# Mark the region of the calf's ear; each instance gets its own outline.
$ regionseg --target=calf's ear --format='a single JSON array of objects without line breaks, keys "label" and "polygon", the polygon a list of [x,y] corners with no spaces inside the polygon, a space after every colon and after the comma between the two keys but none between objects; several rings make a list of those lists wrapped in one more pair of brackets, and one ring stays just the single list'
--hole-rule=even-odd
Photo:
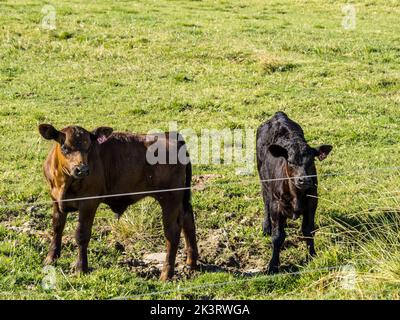
[{"label": "calf's ear", "polygon": [[333,146],[329,145],[321,145],[313,150],[315,150],[315,156],[321,161],[325,159],[329,154],[333,148]]},{"label": "calf's ear", "polygon": [[40,133],[45,139],[50,140],[54,140],[59,141],[62,133],[55,129],[52,125],[48,124],[40,124],[38,128]]},{"label": "calf's ear", "polygon": [[270,146],[268,150],[274,157],[284,157],[286,160],[288,157],[288,153],[286,149],[278,145],[273,144],[273,145]]},{"label": "calf's ear", "polygon": [[112,134],[113,130],[111,127],[98,127],[91,132],[91,136],[92,140],[96,140],[100,143],[102,143]]}]

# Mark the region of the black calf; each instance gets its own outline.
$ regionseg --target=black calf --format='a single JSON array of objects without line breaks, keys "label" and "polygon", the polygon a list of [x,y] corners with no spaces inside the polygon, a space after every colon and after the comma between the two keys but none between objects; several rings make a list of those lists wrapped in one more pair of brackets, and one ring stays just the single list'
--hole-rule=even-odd
[{"label": "black calf", "polygon": [[265,208],[265,219],[263,225],[263,232],[272,236],[273,251],[271,260],[269,264],[269,273],[277,273],[279,266],[279,253],[286,236],[284,228],[288,217],[296,220],[299,216],[303,216],[302,227],[302,232],[305,239],[311,256],[315,255],[313,235],[315,229],[314,218],[317,206],[317,175],[314,162],[315,156],[320,160],[324,160],[333,148],[329,145],[322,145],[316,148],[310,147],[305,140],[303,131],[299,125],[288,118],[286,114],[278,111],[274,116],[259,127],[257,131],[257,166],[262,185],[262,191]]}]

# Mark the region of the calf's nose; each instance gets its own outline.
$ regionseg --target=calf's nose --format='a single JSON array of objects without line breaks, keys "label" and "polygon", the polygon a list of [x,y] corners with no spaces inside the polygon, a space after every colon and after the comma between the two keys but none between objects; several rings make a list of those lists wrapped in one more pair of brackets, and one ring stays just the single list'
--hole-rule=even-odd
[{"label": "calf's nose", "polygon": [[297,185],[300,186],[308,186],[312,185],[312,179],[308,177],[299,177],[296,182]]},{"label": "calf's nose", "polygon": [[300,177],[297,179],[297,183],[300,185],[305,184],[306,183],[306,179],[304,177]]},{"label": "calf's nose", "polygon": [[75,168],[75,175],[79,177],[84,177],[89,175],[89,169],[88,165],[81,165]]}]

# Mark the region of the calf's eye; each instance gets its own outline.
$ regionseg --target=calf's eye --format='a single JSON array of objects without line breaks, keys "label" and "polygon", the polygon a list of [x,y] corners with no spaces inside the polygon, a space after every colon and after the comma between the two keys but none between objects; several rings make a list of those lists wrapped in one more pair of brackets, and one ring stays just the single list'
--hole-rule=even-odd
[{"label": "calf's eye", "polygon": [[64,154],[68,154],[69,153],[69,149],[64,145],[62,145],[61,148],[62,153]]}]

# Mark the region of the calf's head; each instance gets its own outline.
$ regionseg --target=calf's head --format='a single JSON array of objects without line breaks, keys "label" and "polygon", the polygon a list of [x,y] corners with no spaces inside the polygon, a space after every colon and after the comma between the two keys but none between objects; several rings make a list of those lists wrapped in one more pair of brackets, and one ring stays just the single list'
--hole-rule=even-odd
[{"label": "calf's head", "polygon": [[274,144],[269,147],[269,152],[275,157],[282,157],[285,159],[284,168],[286,176],[291,180],[297,189],[304,190],[314,186],[313,178],[316,174],[314,161],[316,157],[321,161],[325,159],[331,151],[333,147],[330,145],[324,145],[314,148],[311,147],[306,144],[295,144],[285,147]]},{"label": "calf's head", "polygon": [[53,140],[57,142],[56,150],[58,159],[64,173],[76,179],[79,179],[88,176],[90,173],[88,159],[89,152],[94,143],[102,143],[112,133],[113,129],[108,127],[100,127],[90,132],[78,126],[69,126],[59,131],[49,124],[42,124],[38,126],[40,134],[47,140]]}]

